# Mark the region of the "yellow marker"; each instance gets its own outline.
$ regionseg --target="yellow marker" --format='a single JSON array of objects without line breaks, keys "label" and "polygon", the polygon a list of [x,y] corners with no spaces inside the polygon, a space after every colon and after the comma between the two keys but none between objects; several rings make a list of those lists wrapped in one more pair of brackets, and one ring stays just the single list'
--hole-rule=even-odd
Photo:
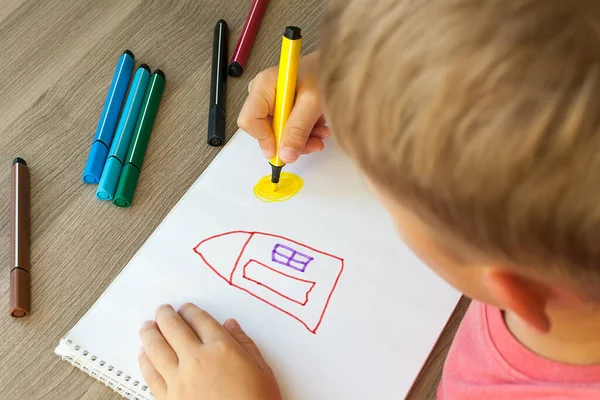
[{"label": "yellow marker", "polygon": [[296,86],[302,39],[300,28],[293,26],[287,26],[283,35],[278,75],[273,122],[273,129],[275,137],[276,150],[276,154],[270,161],[272,172],[271,181],[273,184],[273,191],[277,190],[277,184],[279,183],[282,167],[286,164],[279,158],[279,148],[285,125],[288,119],[294,104]]}]

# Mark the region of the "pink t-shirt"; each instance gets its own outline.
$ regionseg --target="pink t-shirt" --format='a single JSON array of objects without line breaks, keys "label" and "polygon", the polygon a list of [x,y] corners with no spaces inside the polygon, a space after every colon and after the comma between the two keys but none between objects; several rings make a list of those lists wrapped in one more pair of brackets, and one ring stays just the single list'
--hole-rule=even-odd
[{"label": "pink t-shirt", "polygon": [[496,308],[473,301],[467,312],[454,340],[448,355],[438,393],[438,400],[471,399],[484,400],[507,399],[600,399],[600,365],[588,366],[571,365],[545,359],[527,349],[514,338],[506,326],[501,311]]}]

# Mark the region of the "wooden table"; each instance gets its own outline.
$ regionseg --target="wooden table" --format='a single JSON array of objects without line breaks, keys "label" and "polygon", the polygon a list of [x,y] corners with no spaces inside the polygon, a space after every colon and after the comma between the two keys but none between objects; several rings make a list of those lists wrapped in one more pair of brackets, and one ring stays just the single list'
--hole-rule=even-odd
[{"label": "wooden table", "polygon": [[[218,152],[205,145],[213,28],[217,19],[224,18],[231,28],[230,50],[234,47],[251,0],[45,0],[41,1],[3,0],[0,9],[0,134],[0,199],[0,258],[9,264],[9,214],[10,164],[14,156],[23,157],[30,164],[32,185],[32,315],[26,319],[12,320],[7,311],[0,314],[0,399],[119,399],[115,393],[59,359],[52,353],[60,338],[82,317]],[[95,199],[94,188],[81,183],[81,174],[117,58],[126,49],[133,51],[138,65],[142,62],[166,72],[167,85],[146,157],[144,169],[132,208],[123,210]],[[236,130],[235,119],[245,98],[247,83],[258,71],[277,62],[280,35],[285,25],[296,24],[304,28],[304,54],[317,49],[320,21],[325,5],[323,0],[273,0],[265,18],[246,72],[242,78],[229,80],[228,97],[228,131],[231,136]],[[451,333],[444,336],[415,387],[413,398],[431,398]],[[8,308],[8,269],[0,278],[0,302]]]}]

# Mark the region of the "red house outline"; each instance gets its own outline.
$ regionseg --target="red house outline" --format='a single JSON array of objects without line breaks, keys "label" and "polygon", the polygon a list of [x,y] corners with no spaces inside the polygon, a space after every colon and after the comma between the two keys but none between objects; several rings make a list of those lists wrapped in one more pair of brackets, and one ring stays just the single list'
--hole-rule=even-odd
[{"label": "red house outline", "polygon": [[[315,334],[321,324],[330,302],[332,295],[336,288],[344,268],[344,259],[329,253],[319,250],[283,236],[263,232],[253,231],[236,230],[214,235],[203,240],[193,248],[194,252],[200,256],[203,261],[215,274],[221,278],[231,286],[243,291],[285,314],[295,319],[299,322],[310,332]],[[328,294],[324,306],[317,323],[312,330],[307,323],[302,320],[302,318],[280,307],[252,292],[246,288],[240,286],[233,282],[234,275],[240,266],[240,261],[249,243],[255,235],[262,235],[286,241],[308,249],[319,254],[336,259],[340,262],[340,269]],[[304,280],[278,271],[254,259],[250,259],[242,268],[242,277],[252,282],[257,283],[278,295],[299,305],[304,306],[308,303],[308,295],[312,290],[316,284],[316,282]],[[307,293],[307,301],[300,303],[264,284],[245,277],[245,269],[250,262],[255,262],[275,272],[297,280],[314,283]],[[223,276],[214,266],[210,264],[206,258],[199,249],[203,244],[211,240],[233,234],[247,234],[248,238],[244,243],[236,259],[234,267],[228,277]]]}]

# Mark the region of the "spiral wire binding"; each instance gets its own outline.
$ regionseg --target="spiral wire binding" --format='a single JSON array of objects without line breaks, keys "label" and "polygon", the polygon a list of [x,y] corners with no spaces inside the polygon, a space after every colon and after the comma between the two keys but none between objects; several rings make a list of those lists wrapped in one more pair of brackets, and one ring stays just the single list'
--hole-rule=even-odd
[{"label": "spiral wire binding", "polygon": [[103,383],[125,398],[132,400],[155,400],[149,388],[136,380],[131,381],[131,376],[126,374],[122,371],[79,346],[69,339],[62,339],[59,345],[55,351],[58,356],[95,379]]}]

